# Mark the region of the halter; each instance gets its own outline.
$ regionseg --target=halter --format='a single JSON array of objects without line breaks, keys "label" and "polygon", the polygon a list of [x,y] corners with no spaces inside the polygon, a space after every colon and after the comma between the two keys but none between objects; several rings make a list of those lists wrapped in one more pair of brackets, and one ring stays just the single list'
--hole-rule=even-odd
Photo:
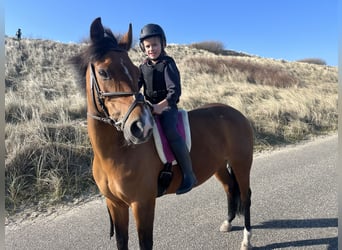
[{"label": "halter", "polygon": [[[94,71],[94,65],[90,63],[90,86],[93,103],[96,109],[98,114],[102,114],[98,108],[96,101],[96,95],[99,104],[103,112],[105,117],[88,113],[87,115],[95,119],[109,124],[115,127],[119,131],[123,131],[126,122],[129,116],[135,107],[139,104],[145,104],[145,100],[143,95],[138,92],[105,92],[101,91],[96,78]],[[107,97],[128,97],[133,95],[134,101],[130,106],[127,112],[121,120],[116,120],[111,118],[106,107],[103,100]]]}]

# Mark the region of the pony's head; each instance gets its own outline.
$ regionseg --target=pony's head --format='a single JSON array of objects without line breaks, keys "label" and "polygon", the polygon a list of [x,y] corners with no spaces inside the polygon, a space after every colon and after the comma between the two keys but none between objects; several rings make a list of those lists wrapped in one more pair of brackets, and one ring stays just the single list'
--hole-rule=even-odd
[{"label": "pony's head", "polygon": [[128,32],[118,41],[109,29],[105,29],[102,25],[101,18],[97,18],[92,22],[90,30],[90,44],[82,53],[72,59],[73,64],[78,68],[79,72],[84,79],[86,87],[88,111],[88,116],[92,119],[113,125],[118,130],[124,133],[125,140],[129,143],[139,144],[148,140],[152,134],[153,120],[150,110],[138,88],[139,69],[133,64],[128,55],[128,50],[130,49],[132,41],[132,27],[130,23]]}]

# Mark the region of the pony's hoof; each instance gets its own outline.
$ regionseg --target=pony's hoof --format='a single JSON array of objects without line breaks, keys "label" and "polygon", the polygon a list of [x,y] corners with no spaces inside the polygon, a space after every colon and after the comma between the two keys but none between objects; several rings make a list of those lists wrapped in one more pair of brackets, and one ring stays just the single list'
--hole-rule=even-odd
[{"label": "pony's hoof", "polygon": [[230,223],[226,220],[225,220],[220,227],[220,232],[230,232],[232,229],[232,224]]},{"label": "pony's hoof", "polygon": [[246,244],[244,241],[243,243],[242,241],[240,250],[248,250],[252,249],[252,245],[250,244]]},{"label": "pony's hoof", "polygon": [[240,250],[245,250],[252,249],[252,246],[250,242],[252,234],[250,230],[249,232],[245,227],[244,230],[244,234],[243,241],[242,241]]}]

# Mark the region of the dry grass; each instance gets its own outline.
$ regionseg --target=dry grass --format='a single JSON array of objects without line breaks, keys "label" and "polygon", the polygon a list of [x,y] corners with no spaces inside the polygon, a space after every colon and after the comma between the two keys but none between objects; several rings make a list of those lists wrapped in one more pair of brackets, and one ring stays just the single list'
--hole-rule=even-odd
[{"label": "dry grass", "polygon": [[93,189],[90,166],[91,160],[90,156],[92,151],[87,136],[84,121],[86,114],[85,101],[76,84],[73,75],[68,66],[67,59],[80,50],[80,45],[65,45],[50,41],[36,40],[22,40],[20,50],[16,41],[11,39],[6,39],[6,85],[5,102],[6,106],[5,113],[6,125],[5,132],[6,154],[6,185],[6,210],[11,211],[17,211],[26,203],[38,204],[41,200],[47,203],[59,202],[88,191],[89,187]]},{"label": "dry grass", "polygon": [[[77,86],[76,79],[67,59],[79,52],[83,45],[75,44],[63,44],[50,41],[22,39],[20,50],[15,39],[6,38],[6,79],[5,108],[6,126],[5,130],[6,162],[5,170],[6,206],[7,211],[12,213],[23,209],[29,205],[42,206],[70,200],[83,195],[97,192],[93,182],[90,169],[92,154],[86,131],[86,109],[84,95]],[[255,130],[256,144],[256,151],[301,140],[313,135],[323,134],[337,129],[337,68],[309,63],[280,61],[250,56],[246,57],[218,55],[207,50],[199,50],[189,46],[170,45],[167,49],[168,53],[175,58],[181,73],[183,90],[180,106],[189,110],[209,102],[222,102],[237,108],[249,118]],[[134,64],[139,64],[144,56],[135,47],[129,52]]]}]

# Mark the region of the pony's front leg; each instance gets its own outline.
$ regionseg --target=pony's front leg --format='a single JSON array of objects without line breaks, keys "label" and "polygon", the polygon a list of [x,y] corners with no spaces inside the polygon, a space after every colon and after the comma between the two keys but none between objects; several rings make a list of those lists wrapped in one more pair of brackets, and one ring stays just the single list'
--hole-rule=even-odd
[{"label": "pony's front leg", "polygon": [[153,228],[155,208],[155,198],[151,199],[152,200],[141,202],[142,201],[136,202],[135,201],[132,205],[132,210],[135,218],[139,241],[140,250],[151,250],[153,247]]},{"label": "pony's front leg", "polygon": [[114,224],[115,233],[116,239],[117,249],[120,250],[128,250],[128,232],[129,214],[128,207],[127,205],[122,203],[118,204],[114,203],[110,199],[106,198],[107,207],[110,215],[111,217],[111,234],[112,236],[113,227],[113,222]]}]

